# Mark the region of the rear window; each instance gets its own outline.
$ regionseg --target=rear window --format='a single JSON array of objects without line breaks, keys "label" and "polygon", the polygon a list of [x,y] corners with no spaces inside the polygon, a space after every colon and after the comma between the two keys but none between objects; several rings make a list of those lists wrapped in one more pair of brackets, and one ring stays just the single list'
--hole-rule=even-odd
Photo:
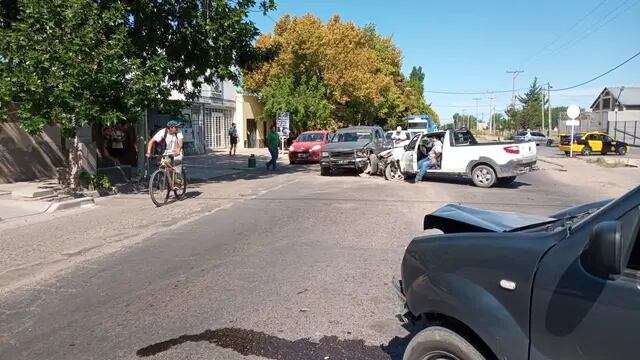
[{"label": "rear window", "polygon": [[522,132],[519,132],[518,131],[517,136],[526,136],[527,134],[527,132],[525,131],[520,131]]}]

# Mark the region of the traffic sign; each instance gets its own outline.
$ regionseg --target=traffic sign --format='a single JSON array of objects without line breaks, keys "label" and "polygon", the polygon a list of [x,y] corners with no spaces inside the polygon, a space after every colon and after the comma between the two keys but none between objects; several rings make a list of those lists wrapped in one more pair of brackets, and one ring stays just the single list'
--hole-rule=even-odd
[{"label": "traffic sign", "polygon": [[579,126],[579,121],[577,120],[567,120],[566,122],[566,126]]}]

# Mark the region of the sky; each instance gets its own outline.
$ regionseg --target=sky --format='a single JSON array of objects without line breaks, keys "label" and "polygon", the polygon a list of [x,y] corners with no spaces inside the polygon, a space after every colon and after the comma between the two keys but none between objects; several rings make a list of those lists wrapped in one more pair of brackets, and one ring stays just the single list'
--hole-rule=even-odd
[{"label": "sky", "polygon": [[[516,78],[516,89],[526,89],[537,76],[539,83],[550,83],[553,88],[559,89],[575,85],[595,77],[618,65],[640,51],[640,0],[488,0],[484,1],[420,0],[276,0],[279,8],[265,16],[254,12],[252,18],[264,34],[272,32],[275,20],[285,14],[300,16],[310,13],[326,21],[330,16],[338,14],[345,21],[350,21],[360,26],[373,22],[381,35],[392,36],[395,44],[403,50],[403,73],[408,74],[413,66],[422,66],[425,75],[425,97],[446,124],[455,112],[473,115],[487,119],[492,102],[497,111],[503,111],[511,101],[512,77],[506,70],[525,70]],[[591,83],[571,90],[551,92],[551,106],[566,106],[573,103],[587,109],[605,86],[640,86],[640,55],[615,71]],[[452,95],[432,93],[431,91],[478,92],[483,94]],[[490,91],[509,91],[490,95]]]}]

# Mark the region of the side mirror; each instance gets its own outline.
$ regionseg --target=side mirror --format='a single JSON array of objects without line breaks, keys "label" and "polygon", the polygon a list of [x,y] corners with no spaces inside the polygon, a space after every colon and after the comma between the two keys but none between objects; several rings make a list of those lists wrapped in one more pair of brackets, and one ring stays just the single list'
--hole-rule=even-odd
[{"label": "side mirror", "polygon": [[406,152],[408,149],[408,145],[404,145],[403,148]]},{"label": "side mirror", "polygon": [[588,270],[601,275],[618,275],[622,273],[624,267],[623,262],[623,254],[622,227],[620,221],[606,221],[596,225],[591,233],[588,245],[583,254],[583,263]]}]

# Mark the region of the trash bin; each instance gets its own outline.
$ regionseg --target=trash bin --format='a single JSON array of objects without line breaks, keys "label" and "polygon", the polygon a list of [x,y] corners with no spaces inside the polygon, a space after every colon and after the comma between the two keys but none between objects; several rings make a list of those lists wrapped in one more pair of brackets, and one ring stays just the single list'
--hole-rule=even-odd
[{"label": "trash bin", "polygon": [[256,166],[256,158],[254,154],[251,154],[249,158],[248,159],[248,168],[255,168]]}]

